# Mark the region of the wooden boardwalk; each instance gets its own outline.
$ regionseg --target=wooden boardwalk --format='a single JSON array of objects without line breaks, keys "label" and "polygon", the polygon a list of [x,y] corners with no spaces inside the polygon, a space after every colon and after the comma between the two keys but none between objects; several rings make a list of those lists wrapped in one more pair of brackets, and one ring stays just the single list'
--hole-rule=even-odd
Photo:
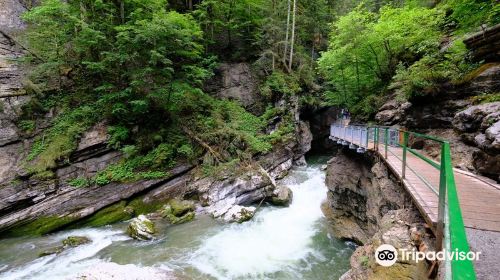
[{"label": "wooden boardwalk", "polygon": [[[397,177],[402,181],[404,186],[413,199],[422,214],[428,223],[434,227],[436,226],[438,215],[438,191],[440,176],[440,171],[411,153],[407,152],[407,164],[405,174],[405,179],[402,179],[402,167],[403,149],[400,147],[388,146],[387,158],[385,158],[385,148],[384,144],[380,144],[377,150],[373,142],[368,142],[368,150],[375,150]],[[474,174],[455,168],[454,173],[455,180],[465,227],[482,230],[500,232],[500,185],[497,184]],[[363,146],[357,138],[345,140],[359,146]]]}]

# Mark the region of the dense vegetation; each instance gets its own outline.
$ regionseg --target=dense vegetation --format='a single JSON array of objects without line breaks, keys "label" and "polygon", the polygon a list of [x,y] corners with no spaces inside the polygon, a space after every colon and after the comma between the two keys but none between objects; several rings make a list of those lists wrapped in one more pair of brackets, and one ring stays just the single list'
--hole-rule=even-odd
[{"label": "dense vegetation", "polygon": [[[68,160],[83,132],[98,122],[105,121],[109,127],[109,146],[123,151],[126,158],[91,178],[78,178],[69,183],[76,186],[162,177],[168,175],[167,169],[182,161],[201,162],[209,172],[214,166],[228,166],[251,161],[255,155],[269,152],[273,146],[294,137],[294,117],[291,111],[274,105],[279,100],[311,106],[336,105],[349,107],[359,117],[370,118],[381,100],[397,88],[401,99],[432,92],[437,84],[444,81],[457,81],[475,66],[467,61],[466,50],[461,40],[465,33],[476,30],[480,24],[495,25],[500,19],[500,7],[495,1],[463,0],[433,1],[371,0],[364,1],[332,0],[205,0],[201,1],[133,0],[102,1],[98,0],[46,0],[23,16],[29,27],[24,39],[30,51],[25,60],[31,75],[26,89],[36,96],[24,109],[24,118],[19,124],[28,134],[37,134],[26,164],[30,172],[41,178],[50,178],[56,164]],[[249,111],[236,102],[217,99],[205,91],[206,81],[212,78],[219,62],[250,62],[260,79],[261,109]],[[53,115],[52,125],[38,134],[40,116]],[[275,131],[266,134],[269,121],[278,115],[282,120]]]}]

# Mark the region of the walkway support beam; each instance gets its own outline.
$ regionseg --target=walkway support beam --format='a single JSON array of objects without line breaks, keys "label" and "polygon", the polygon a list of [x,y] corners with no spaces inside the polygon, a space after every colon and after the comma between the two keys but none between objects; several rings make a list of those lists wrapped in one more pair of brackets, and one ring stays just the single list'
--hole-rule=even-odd
[{"label": "walkway support beam", "polygon": [[402,169],[402,178],[405,179],[406,167],[407,148],[408,142],[408,133],[409,132],[405,131],[403,133],[403,152]]}]

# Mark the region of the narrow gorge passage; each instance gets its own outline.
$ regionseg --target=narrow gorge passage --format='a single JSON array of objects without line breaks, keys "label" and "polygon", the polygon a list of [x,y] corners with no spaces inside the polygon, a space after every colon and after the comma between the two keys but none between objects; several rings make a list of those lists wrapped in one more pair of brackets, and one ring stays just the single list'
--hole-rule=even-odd
[{"label": "narrow gorge passage", "polygon": [[[240,224],[221,224],[207,216],[200,215],[192,222],[167,228],[165,224],[158,224],[160,234],[156,240],[149,242],[141,242],[130,239],[125,233],[126,222],[100,228],[88,228],[65,231],[41,237],[32,238],[26,237],[6,240],[0,244],[0,279],[72,279],[76,276],[86,275],[90,272],[112,270],[114,275],[132,277],[137,274],[144,278],[146,274],[152,279],[169,279],[168,275],[180,279],[336,279],[349,269],[349,259],[354,249],[354,245],[334,238],[327,232],[327,222],[320,209],[321,202],[326,199],[325,175],[318,164],[313,164],[306,167],[296,167],[281,183],[291,187],[294,194],[293,203],[288,207],[263,206],[251,221]],[[64,251],[60,254],[37,258],[38,254],[45,249],[60,244],[61,240],[71,235],[86,236],[92,239],[92,243]]]}]

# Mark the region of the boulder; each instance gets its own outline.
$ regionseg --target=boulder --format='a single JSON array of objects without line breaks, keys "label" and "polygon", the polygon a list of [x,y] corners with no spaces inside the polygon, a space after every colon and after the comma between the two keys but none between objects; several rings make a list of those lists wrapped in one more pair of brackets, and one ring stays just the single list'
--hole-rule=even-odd
[{"label": "boulder", "polygon": [[256,208],[251,206],[250,207],[246,207],[238,205],[233,205],[224,215],[223,220],[226,222],[234,222],[241,223],[249,220],[252,219],[256,211]]},{"label": "boulder", "polygon": [[500,110],[500,101],[498,102],[494,102],[472,106],[466,109],[455,114],[454,118],[452,123],[455,129],[461,132],[472,132],[476,131],[481,128],[483,120],[486,116],[487,119],[494,117],[488,115],[493,114],[497,115]]},{"label": "boulder", "polygon": [[187,222],[193,220],[195,216],[195,211],[194,213],[195,208],[194,203],[190,201],[181,201],[176,199],[172,199],[168,204],[163,207],[160,211],[161,216],[166,219],[172,224],[179,224]]},{"label": "boulder", "polygon": [[63,241],[63,245],[66,246],[72,247],[76,247],[80,245],[90,243],[91,241],[88,237],[82,236],[70,236],[64,240]]},{"label": "boulder", "polygon": [[143,215],[140,215],[136,218],[132,219],[132,220],[129,224],[127,231],[128,235],[135,239],[142,240],[150,240],[154,238],[153,234],[156,232],[154,223],[148,219]]},{"label": "boulder", "polygon": [[293,193],[291,189],[286,186],[281,185],[276,188],[273,192],[273,194],[270,199],[270,202],[275,205],[280,206],[288,206],[292,201],[293,197]]},{"label": "boulder", "polygon": [[173,215],[177,216],[181,216],[190,211],[194,211],[195,210],[195,206],[193,202],[185,200],[171,199],[168,204],[170,205],[172,210],[171,211]]},{"label": "boulder", "polygon": [[387,125],[392,125],[402,120],[406,111],[413,105],[409,102],[405,102],[397,100],[397,94],[394,94],[386,103],[382,105],[375,117],[376,121],[382,124]]},{"label": "boulder", "polygon": [[41,257],[54,254],[58,254],[62,252],[66,249],[70,247],[77,247],[81,245],[91,243],[91,241],[88,237],[82,236],[70,236],[68,237],[62,241],[62,245],[53,247],[45,250],[41,252],[38,256]]},{"label": "boulder", "polygon": [[490,147],[497,150],[500,150],[500,120],[496,122],[487,129],[486,128],[485,134],[486,138],[491,142]]},{"label": "boulder", "polygon": [[219,179],[209,178],[194,183],[199,191],[201,204],[209,207],[205,210],[216,218],[222,217],[229,209],[235,205],[249,205],[253,203],[257,203],[266,198],[271,196],[273,191],[276,187],[274,180],[262,167],[254,166],[252,169],[236,178],[230,175],[225,178]]}]

